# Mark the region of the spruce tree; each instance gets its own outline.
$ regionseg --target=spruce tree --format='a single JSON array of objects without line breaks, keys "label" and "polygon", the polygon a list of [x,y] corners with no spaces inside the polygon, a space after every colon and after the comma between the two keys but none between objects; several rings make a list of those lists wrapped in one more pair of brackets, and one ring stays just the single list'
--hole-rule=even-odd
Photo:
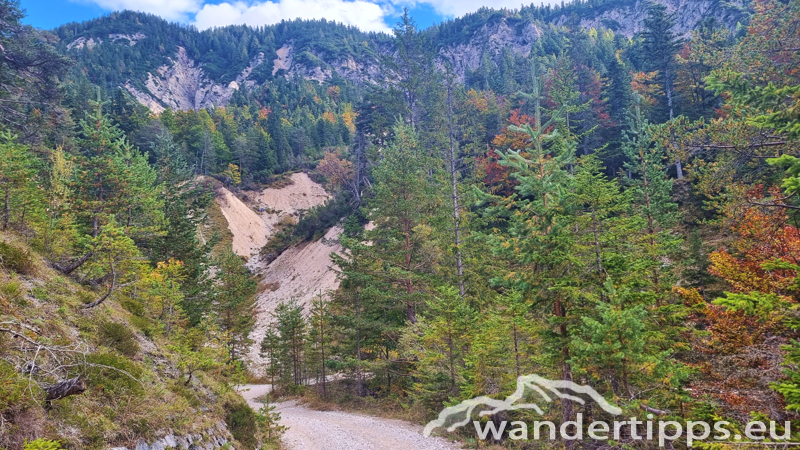
[{"label": "spruce tree", "polygon": [[214,288],[212,294],[213,303],[212,307],[220,330],[224,335],[224,342],[228,352],[229,361],[236,361],[242,358],[251,343],[250,334],[255,323],[255,297],[257,286],[241,258],[230,250],[226,250],[214,261],[219,270],[214,280]]},{"label": "spruce tree", "polygon": [[648,71],[657,71],[660,85],[666,99],[666,104],[669,121],[675,117],[676,102],[674,88],[675,69],[676,65],[675,57],[680,47],[680,41],[672,30],[675,25],[675,15],[667,12],[666,6],[660,3],[651,2],[648,7],[648,17],[644,19],[644,49],[647,55],[646,63]]}]

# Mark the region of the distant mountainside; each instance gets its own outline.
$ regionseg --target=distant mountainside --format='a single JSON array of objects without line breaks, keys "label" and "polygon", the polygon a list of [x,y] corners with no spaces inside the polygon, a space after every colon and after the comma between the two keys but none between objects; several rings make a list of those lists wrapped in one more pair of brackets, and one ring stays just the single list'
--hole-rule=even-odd
[{"label": "distant mountainside", "polygon": [[[296,20],[265,27],[232,26],[204,31],[164,21],[156,16],[125,11],[82,23],[70,23],[56,29],[59,49],[77,61],[76,74],[106,88],[122,87],[141,103],[158,113],[168,107],[182,110],[227,105],[242,88],[267,87],[279,77],[300,77],[321,82],[343,80],[354,84],[381,82],[387,74],[383,73],[381,58],[394,52],[390,35],[378,33],[368,33],[333,22]],[[590,0],[554,7],[526,7],[513,11],[483,8],[474,13],[431,27],[421,32],[426,40],[462,81],[481,71],[488,73],[516,58],[526,58],[533,47],[556,48],[570,29],[604,29],[630,38],[641,30],[647,7],[647,0]],[[748,0],[657,0],[676,13],[676,32],[686,35],[704,21],[715,20],[732,30],[749,17]]]}]

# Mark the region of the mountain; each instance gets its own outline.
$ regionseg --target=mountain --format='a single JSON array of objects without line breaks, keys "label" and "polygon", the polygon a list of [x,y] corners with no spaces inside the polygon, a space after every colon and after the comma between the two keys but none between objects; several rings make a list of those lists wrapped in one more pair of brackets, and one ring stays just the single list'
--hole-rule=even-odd
[{"label": "mountain", "polygon": [[[70,23],[56,29],[59,50],[77,61],[74,77],[85,76],[93,83],[109,89],[121,87],[153,111],[198,109],[230,103],[236,92],[268,86],[278,78],[301,78],[322,82],[345,80],[351,84],[382,83],[387,76],[381,58],[395,53],[388,34],[368,33],[333,22],[295,20],[264,27],[231,26],[203,31],[165,21],[155,16],[125,11],[82,23]],[[426,42],[440,57],[442,67],[449,65],[460,80],[466,83],[473,74],[482,70],[489,72],[517,58],[527,57],[534,46],[541,46],[546,54],[565,44],[564,37],[573,29],[606,30],[618,36],[632,37],[641,30],[647,7],[645,0],[594,0],[589,2],[577,1],[564,6],[524,7],[519,10],[497,10],[486,8],[424,30],[422,34]],[[748,17],[747,0],[722,1],[718,0],[660,0],[677,18],[674,32],[685,35],[705,21],[714,20],[732,30]]]}]

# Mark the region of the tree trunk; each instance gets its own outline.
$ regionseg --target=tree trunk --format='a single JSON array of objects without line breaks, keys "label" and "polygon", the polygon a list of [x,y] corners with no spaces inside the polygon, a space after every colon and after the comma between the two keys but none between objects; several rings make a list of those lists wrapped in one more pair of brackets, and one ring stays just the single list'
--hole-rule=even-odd
[{"label": "tree trunk", "polygon": [[324,316],[320,320],[320,332],[321,348],[322,370],[322,392],[323,398],[326,398],[327,391],[326,390],[326,381],[325,358],[325,350],[324,343],[325,345],[324,322]]},{"label": "tree trunk", "polygon": [[51,265],[56,269],[63,273],[63,274],[68,275],[81,266],[86,262],[94,255],[94,251],[90,251],[85,254],[78,259],[71,263],[65,266],[59,264],[51,261]]},{"label": "tree trunk", "polygon": [[[563,341],[563,346],[562,353],[563,357],[562,374],[562,379],[566,381],[572,381],[572,376],[571,367],[569,363],[569,350],[567,346],[567,334],[566,325],[562,323],[559,327],[559,331]],[[572,420],[573,412],[573,406],[571,400],[564,398],[562,401],[562,423]],[[565,311],[561,303],[560,299],[556,299],[554,306],[555,315],[559,317],[565,317]],[[566,450],[571,450],[575,445],[575,441],[565,439],[564,444]],[[570,430],[571,434],[575,431]]]},{"label": "tree trunk", "polygon": [[456,158],[456,145],[453,127],[453,113],[451,93],[452,88],[448,85],[448,124],[449,146],[449,153],[450,173],[452,193],[454,228],[454,234],[456,253],[456,265],[459,288],[459,293],[462,298],[465,296],[465,292],[463,272],[463,265],[461,249],[459,207],[457,185]]},{"label": "tree trunk", "polygon": [[46,400],[48,403],[53,400],[58,400],[69,396],[81,394],[86,391],[86,385],[82,378],[79,376],[74,378],[63,381],[43,388],[47,395]]},{"label": "tree trunk", "polygon": [[357,330],[356,342],[357,346],[357,361],[358,361],[356,369],[357,381],[357,393],[358,397],[363,397],[363,379],[361,369],[361,346],[360,319],[361,315],[358,294],[357,289],[355,293],[357,319],[359,323]]},{"label": "tree trunk", "polygon": [[111,271],[112,277],[111,282],[108,289],[104,295],[95,301],[90,303],[83,306],[83,308],[87,309],[95,307],[99,305],[105,301],[110,295],[115,287],[116,283],[116,276],[117,276],[114,263],[112,260],[111,265]]},{"label": "tree trunk", "polygon": [[4,216],[3,231],[7,230],[10,218],[10,188],[8,185],[5,190],[5,197]]},{"label": "tree trunk", "polygon": [[665,72],[665,86],[666,92],[669,111],[669,119],[673,121],[674,115],[673,101],[672,92],[671,77],[668,69]]}]

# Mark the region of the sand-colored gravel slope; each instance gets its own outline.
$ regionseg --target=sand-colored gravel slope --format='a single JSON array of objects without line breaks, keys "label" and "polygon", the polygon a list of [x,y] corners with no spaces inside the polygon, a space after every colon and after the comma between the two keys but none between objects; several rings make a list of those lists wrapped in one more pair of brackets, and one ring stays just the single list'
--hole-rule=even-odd
[{"label": "sand-colored gravel slope", "polygon": [[221,187],[217,189],[217,201],[233,235],[233,251],[240,256],[251,258],[267,243],[274,230],[275,225],[285,216],[298,216],[300,212],[322,204],[330,197],[323,187],[312,180],[304,173],[295,173],[290,176],[291,183],[281,188],[269,188],[260,192],[242,191],[242,197],[249,199],[251,204],[247,204],[228,190]]},{"label": "sand-colored gravel slope", "polygon": [[227,189],[218,187],[216,199],[233,235],[233,250],[237,255],[248,257],[257,253],[267,242],[267,232],[265,220]]},{"label": "sand-colored gravel slope", "polygon": [[281,188],[269,188],[260,192],[244,191],[240,195],[248,200],[247,204],[228,190],[223,188],[217,190],[217,201],[233,235],[233,251],[248,259],[248,266],[259,278],[258,313],[256,328],[251,336],[254,342],[250,356],[254,361],[258,360],[258,348],[266,326],[272,321],[272,313],[280,302],[294,299],[308,310],[313,299],[320,294],[324,295],[338,287],[337,275],[332,269],[331,254],[341,251],[338,239],[343,230],[338,226],[327,231],[324,237],[317,241],[302,243],[286,250],[275,260],[267,264],[260,258],[259,251],[269,240],[277,223],[286,216],[298,217],[300,212],[322,204],[330,197],[323,187],[312,180],[304,173],[294,173],[290,179],[292,183]]},{"label": "sand-colored gravel slope", "polygon": [[336,274],[332,267],[331,254],[340,252],[341,248],[338,239],[343,230],[339,227],[333,227],[320,240],[301,244],[288,249],[259,273],[264,277],[260,282],[260,292],[258,296],[258,310],[257,323],[251,337],[254,341],[250,356],[252,361],[259,361],[258,354],[260,342],[268,325],[273,319],[273,312],[281,302],[295,299],[308,312],[312,301],[321,294],[325,299],[327,293],[337,289],[339,284]]}]

